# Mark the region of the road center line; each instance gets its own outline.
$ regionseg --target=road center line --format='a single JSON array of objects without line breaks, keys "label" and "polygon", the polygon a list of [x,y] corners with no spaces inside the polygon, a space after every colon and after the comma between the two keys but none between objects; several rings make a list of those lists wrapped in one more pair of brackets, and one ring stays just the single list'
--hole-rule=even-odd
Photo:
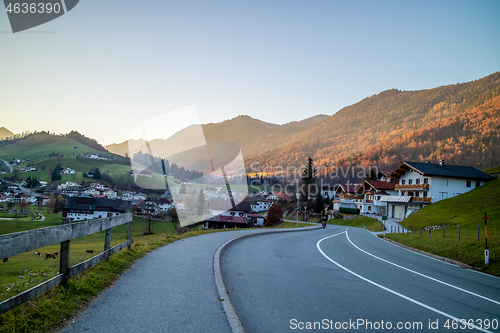
[{"label": "road center line", "polygon": [[[347,235],[347,231],[330,236],[320,239],[317,243],[317,248],[322,255],[328,260],[349,273],[373,285],[391,293],[402,298],[411,302],[434,312],[442,315],[458,322],[460,322],[460,319],[449,314],[434,308],[409,297],[399,293],[393,290],[381,285],[358,274],[341,265],[332,259],[323,252],[319,244],[324,240],[337,236],[344,233]],[[474,328],[480,331],[488,333],[492,333],[493,332],[477,327],[479,326],[474,326]]]},{"label": "road center line", "polygon": [[360,248],[351,241],[348,235],[348,233],[346,230],[346,235],[347,239],[355,248],[364,253],[377,259],[392,265],[399,268],[415,274],[431,280],[442,284],[469,294],[483,299],[494,303],[500,305],[500,302],[486,297],[472,292],[461,288],[456,286],[434,278],[410,269],[399,265],[374,255]]}]

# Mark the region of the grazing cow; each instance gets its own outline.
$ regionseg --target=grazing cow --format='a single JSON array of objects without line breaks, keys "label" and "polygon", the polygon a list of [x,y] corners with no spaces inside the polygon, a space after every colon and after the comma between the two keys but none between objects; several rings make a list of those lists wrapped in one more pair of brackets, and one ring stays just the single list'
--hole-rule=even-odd
[{"label": "grazing cow", "polygon": [[3,263],[6,263],[7,262],[9,258],[3,258]]},{"label": "grazing cow", "polygon": [[41,256],[41,255],[40,251],[35,251],[33,254],[33,256],[37,256],[35,255]]},{"label": "grazing cow", "polygon": [[59,252],[54,252],[54,255],[57,256],[58,256]]},{"label": "grazing cow", "polygon": [[85,251],[87,252],[85,253],[89,253],[93,254],[94,253],[93,249],[89,249]]},{"label": "grazing cow", "polygon": [[45,259],[47,259],[51,258],[56,259],[56,255],[53,253],[46,253],[45,255]]}]

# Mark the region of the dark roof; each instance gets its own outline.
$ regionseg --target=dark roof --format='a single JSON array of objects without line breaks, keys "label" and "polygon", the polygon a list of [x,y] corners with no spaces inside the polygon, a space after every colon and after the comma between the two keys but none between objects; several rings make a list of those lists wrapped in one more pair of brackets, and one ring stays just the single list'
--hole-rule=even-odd
[{"label": "dark roof", "polygon": [[295,200],[293,196],[285,194],[286,193],[278,192],[270,192],[273,194],[279,198],[277,199],[281,199],[284,200],[288,202],[294,201]]},{"label": "dark roof", "polygon": [[438,176],[445,177],[460,178],[474,180],[482,180],[487,181],[496,179],[496,178],[484,172],[473,167],[452,165],[444,164],[442,167],[438,164],[425,163],[417,162],[403,162],[413,168],[421,172],[425,176]]},{"label": "dark roof", "polygon": [[238,211],[251,212],[252,210],[250,203],[250,202],[247,201],[243,201],[236,205],[234,209],[231,209],[231,211]]},{"label": "dark roof", "polygon": [[218,222],[229,223],[246,224],[247,222],[247,217],[233,216],[218,215],[203,220],[207,221]]},{"label": "dark roof", "polygon": [[358,186],[353,184],[341,184],[337,187],[336,192],[339,193],[356,193]]},{"label": "dark roof", "polygon": [[170,204],[173,202],[170,199],[166,198],[160,198],[159,200],[160,204]]},{"label": "dark roof", "polygon": [[130,201],[121,200],[121,199],[98,198],[94,198],[90,196],[76,196],[68,198],[67,203],[66,209],[96,210],[97,207],[107,207],[112,209],[115,211],[123,211],[129,209],[131,204]]},{"label": "dark roof", "polygon": [[366,190],[370,189],[368,187],[375,188],[373,189],[380,190],[394,190],[396,185],[394,182],[390,182],[377,180],[365,180],[363,184],[360,186],[363,186],[365,182],[369,184],[370,185],[365,187],[367,187]]}]

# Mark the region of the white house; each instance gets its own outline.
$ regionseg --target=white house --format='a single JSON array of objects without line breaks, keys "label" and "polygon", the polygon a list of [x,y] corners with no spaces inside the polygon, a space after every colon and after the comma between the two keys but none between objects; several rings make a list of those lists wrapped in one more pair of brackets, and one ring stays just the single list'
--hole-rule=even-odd
[{"label": "white house", "polygon": [[172,200],[165,198],[160,198],[159,200],[159,204],[158,206],[161,211],[167,212],[169,209],[174,208],[174,204],[173,204]]},{"label": "white house", "polygon": [[387,203],[381,200],[383,196],[393,196],[398,195],[398,191],[395,189],[396,183],[389,180],[391,179],[383,178],[386,180],[366,180],[357,188],[357,193],[365,196],[362,202],[356,204],[362,214],[370,214],[387,215]]},{"label": "white house", "polygon": [[70,168],[63,167],[60,172],[60,174],[74,174],[76,173],[75,170],[74,170]]},{"label": "white house", "polygon": [[103,196],[104,195],[107,197],[112,199],[117,198],[117,192],[111,189],[107,189],[103,192]]},{"label": "white house", "polygon": [[338,212],[342,208],[353,208],[351,209],[359,208],[363,201],[364,197],[363,195],[357,192],[358,186],[357,184],[346,184],[340,184],[336,187],[335,194],[335,198],[333,201],[333,209]]},{"label": "white house", "polygon": [[92,153],[90,152],[86,154],[86,157],[90,159],[108,160],[112,160],[112,157],[111,157],[107,155],[103,155],[96,153]]},{"label": "white house", "polygon": [[257,200],[255,204],[251,205],[252,210],[255,212],[260,212],[267,211],[274,202],[275,201],[269,200]]},{"label": "white house", "polygon": [[322,196],[325,198],[335,199],[335,186],[329,184],[325,184],[322,188]]},{"label": "white house", "polygon": [[270,194],[266,196],[266,198],[267,200],[276,201],[278,200],[278,195],[277,197],[276,193],[271,192]]},{"label": "white house", "polygon": [[210,214],[214,216],[217,215],[246,217],[252,210],[250,203],[247,201],[243,201],[237,204],[233,208],[233,206],[230,200],[224,200],[210,199]]},{"label": "white house", "polygon": [[122,214],[130,208],[130,203],[119,199],[95,198],[88,196],[77,196],[68,198],[66,207],[63,211],[63,217],[67,217],[76,221],[81,220],[88,220],[98,218],[109,217]]},{"label": "white house", "polygon": [[388,212],[389,216],[396,218],[403,219],[409,214],[421,208],[425,205],[462,194],[482,185],[496,178],[484,172],[473,167],[452,165],[447,165],[443,159],[438,164],[415,162],[404,162],[389,175],[391,178],[399,180],[394,189],[398,191],[398,195],[382,197],[381,200],[387,202]]}]

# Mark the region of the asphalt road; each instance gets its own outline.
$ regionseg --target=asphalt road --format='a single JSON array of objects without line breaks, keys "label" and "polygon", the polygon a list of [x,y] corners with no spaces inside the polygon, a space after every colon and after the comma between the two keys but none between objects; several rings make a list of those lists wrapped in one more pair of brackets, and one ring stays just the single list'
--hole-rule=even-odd
[{"label": "asphalt road", "polygon": [[[338,328],[351,331],[368,332],[408,331],[413,332],[500,332],[500,279],[453,265],[412,252],[384,241],[363,229],[329,226],[325,229],[303,232],[263,235],[243,239],[228,246],[221,258],[223,277],[229,296],[245,332],[323,331]],[[471,329],[460,323],[458,319],[472,320],[477,328]]]},{"label": "asphalt road", "polygon": [[[214,268],[214,255],[221,244],[238,236],[253,233],[267,232],[267,229],[248,229],[207,234],[178,241],[158,249],[137,262],[110,288],[104,293],[63,332],[103,332],[107,333],[122,332],[231,332],[215,283]],[[301,231],[297,233],[306,233],[311,231]]]}]

